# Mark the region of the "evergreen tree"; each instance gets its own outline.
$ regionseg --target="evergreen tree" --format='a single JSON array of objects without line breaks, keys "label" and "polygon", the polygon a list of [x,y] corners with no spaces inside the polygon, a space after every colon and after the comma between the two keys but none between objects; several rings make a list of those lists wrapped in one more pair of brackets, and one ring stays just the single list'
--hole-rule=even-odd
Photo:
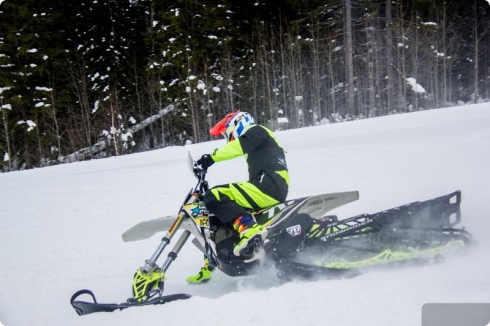
[{"label": "evergreen tree", "polygon": [[[347,57],[343,55],[346,45],[342,10],[344,2],[336,0],[281,1],[195,0],[84,0],[73,2],[66,0],[49,1],[5,0],[0,6],[0,163],[2,172],[48,165],[69,160],[121,154],[150,148],[208,140],[208,129],[228,110],[243,109],[253,113],[258,122],[267,124],[273,129],[298,127],[392,113],[454,105],[458,101],[475,102],[490,100],[490,6],[483,0],[463,0],[458,2],[419,0],[352,0],[352,58],[349,82],[346,76]],[[349,103],[350,115],[338,114]],[[423,92],[415,91],[423,86]]]},{"label": "evergreen tree", "polygon": [[52,153],[58,153],[56,134],[51,133],[52,123],[57,113],[53,111],[53,89],[56,85],[57,61],[63,51],[60,46],[61,32],[55,27],[61,13],[52,1],[33,1],[4,2],[1,14],[0,34],[2,38],[0,45],[1,60],[2,68],[0,72],[0,87],[9,88],[2,93],[2,104],[11,106],[5,121],[9,131],[10,148],[9,167],[16,169],[43,165],[43,161],[49,158]]}]

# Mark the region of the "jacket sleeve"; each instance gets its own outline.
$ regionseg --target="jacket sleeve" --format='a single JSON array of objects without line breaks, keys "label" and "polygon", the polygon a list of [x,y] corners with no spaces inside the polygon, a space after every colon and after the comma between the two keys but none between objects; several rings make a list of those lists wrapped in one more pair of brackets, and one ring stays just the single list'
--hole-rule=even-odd
[{"label": "jacket sleeve", "polygon": [[214,150],[211,156],[215,162],[227,160],[240,156],[242,156],[252,151],[263,142],[265,138],[269,137],[269,133],[266,129],[261,126],[256,125],[249,128],[241,137],[236,140],[228,142],[224,147]]},{"label": "jacket sleeve", "polygon": [[212,159],[216,162],[218,162],[231,159],[236,157],[243,156],[244,154],[242,147],[239,140],[235,140],[237,141],[232,141],[227,143],[224,147],[216,149],[215,149],[211,155]]}]

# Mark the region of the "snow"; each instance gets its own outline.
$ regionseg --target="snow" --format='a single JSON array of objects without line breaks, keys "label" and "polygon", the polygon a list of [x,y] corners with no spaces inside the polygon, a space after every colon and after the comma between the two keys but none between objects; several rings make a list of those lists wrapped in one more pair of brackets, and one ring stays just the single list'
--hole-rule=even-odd
[{"label": "snow", "polygon": [[3,92],[4,91],[11,89],[13,87],[0,87],[0,96]]},{"label": "snow", "polygon": [[417,84],[417,82],[415,78],[409,77],[411,78],[406,78],[407,82],[409,83],[412,88],[412,89],[415,93],[419,93],[426,94],[426,91],[421,85]]},{"label": "snow", "polygon": [[[113,325],[124,326],[161,324],[166,325],[322,325],[420,325],[422,305],[432,302],[490,302],[490,263],[487,252],[490,248],[488,204],[490,179],[490,104],[486,103],[276,132],[276,136],[286,150],[291,177],[289,199],[319,193],[360,190],[360,200],[330,212],[344,218],[363,213],[373,213],[417,200],[425,200],[457,190],[462,190],[463,225],[474,234],[480,245],[464,257],[452,257],[439,265],[373,272],[350,279],[327,281],[296,281],[285,284],[277,283],[273,269],[259,276],[232,278],[220,272],[206,285],[187,285],[184,278],[200,269],[203,256],[189,242],[167,272],[166,293],[190,293],[194,298],[161,306],[143,307],[79,317],[69,304],[70,295],[82,288],[92,289],[100,302],[124,302],[131,294],[130,287],[134,271],[153,254],[163,233],[144,241],[123,243],[120,234],[138,222],[177,213],[184,196],[196,182],[187,169],[186,156],[189,150],[195,158],[225,144],[223,140],[162,149],[143,153],[18,172],[0,174],[0,321],[6,326],[32,325],[41,326]],[[245,179],[247,175],[244,158],[214,164],[207,178],[212,185]]]},{"label": "snow", "polygon": [[196,88],[202,90],[206,90],[206,86],[204,82],[201,80],[199,80],[197,84]]},{"label": "snow", "polygon": [[29,132],[33,130],[37,126],[36,123],[35,123],[31,120],[25,120],[27,121],[22,120],[20,121],[18,121],[17,124],[20,125],[27,124],[28,126],[27,131]]},{"label": "snow", "polygon": [[54,89],[51,88],[43,87],[36,86],[35,89],[39,91],[43,91],[50,92]]}]

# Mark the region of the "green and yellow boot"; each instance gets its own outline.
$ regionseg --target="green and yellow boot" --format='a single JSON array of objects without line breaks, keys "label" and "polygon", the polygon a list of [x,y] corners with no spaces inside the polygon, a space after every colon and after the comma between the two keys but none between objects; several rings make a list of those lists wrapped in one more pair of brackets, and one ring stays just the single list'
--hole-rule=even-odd
[{"label": "green and yellow boot", "polygon": [[238,243],[234,246],[233,252],[235,256],[240,256],[243,249],[247,248],[249,242],[258,237],[262,241],[265,239],[268,233],[267,229],[261,225],[257,224],[252,216],[248,214],[244,214],[235,220],[233,224],[233,228],[240,234],[240,239]]},{"label": "green and yellow boot", "polygon": [[205,263],[203,267],[201,268],[200,272],[194,275],[187,277],[186,281],[191,284],[196,284],[205,283],[209,281],[212,277],[212,273],[214,269],[214,267],[210,265],[208,259],[204,259]]}]

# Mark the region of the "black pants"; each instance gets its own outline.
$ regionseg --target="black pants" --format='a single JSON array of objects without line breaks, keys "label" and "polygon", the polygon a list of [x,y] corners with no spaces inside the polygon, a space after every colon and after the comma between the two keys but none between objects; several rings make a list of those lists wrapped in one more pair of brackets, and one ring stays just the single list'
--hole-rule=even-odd
[{"label": "black pants", "polygon": [[243,182],[232,183],[225,185],[220,185],[212,188],[205,194],[204,201],[206,208],[212,213],[224,224],[232,224],[234,220],[247,212],[247,210],[257,210],[275,205],[285,200],[288,187],[285,181],[281,184],[266,175],[259,180],[254,180]]}]

